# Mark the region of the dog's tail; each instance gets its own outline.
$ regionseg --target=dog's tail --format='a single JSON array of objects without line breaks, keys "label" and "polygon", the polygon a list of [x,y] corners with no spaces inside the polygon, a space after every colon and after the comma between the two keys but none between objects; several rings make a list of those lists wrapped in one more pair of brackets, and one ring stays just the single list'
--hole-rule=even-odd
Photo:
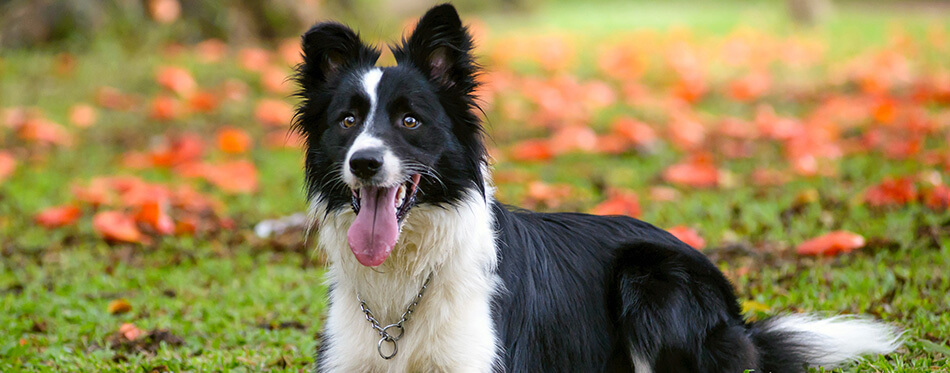
[{"label": "dog's tail", "polygon": [[856,360],[863,355],[889,353],[901,346],[901,331],[890,325],[856,317],[843,316],[826,318],[797,314],[777,317],[749,324],[750,335],[759,353],[762,371],[767,373],[790,372],[802,372],[805,366],[832,368]]}]

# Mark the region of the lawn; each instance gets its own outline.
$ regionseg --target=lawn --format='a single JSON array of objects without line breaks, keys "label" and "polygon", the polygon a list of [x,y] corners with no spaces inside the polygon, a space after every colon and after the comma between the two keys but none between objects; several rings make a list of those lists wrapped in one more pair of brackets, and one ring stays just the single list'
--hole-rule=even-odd
[{"label": "lawn", "polygon": [[[842,5],[821,25],[806,29],[790,24],[779,2],[705,4],[634,2],[604,6],[567,2],[542,6],[529,14],[485,13],[471,19],[487,74],[482,92],[500,201],[547,211],[620,212],[671,229],[713,259],[732,281],[751,319],[793,312],[869,315],[903,327],[907,344],[897,352],[858,363],[844,370],[902,372],[950,370],[950,189],[950,69],[950,15]],[[302,151],[287,130],[287,111],[294,103],[286,77],[294,60],[293,41],[260,49],[217,44],[173,45],[168,28],[154,27],[137,36],[117,35],[40,49],[0,51],[0,371],[306,371],[318,343],[324,306],[323,257],[301,230],[261,239],[252,230],[258,222],[304,211]],[[849,252],[815,256],[796,253],[803,241],[842,230],[861,236],[863,244]],[[36,216],[54,206],[74,206],[73,215],[51,222]],[[382,40],[394,40],[401,30],[391,30]]]}]

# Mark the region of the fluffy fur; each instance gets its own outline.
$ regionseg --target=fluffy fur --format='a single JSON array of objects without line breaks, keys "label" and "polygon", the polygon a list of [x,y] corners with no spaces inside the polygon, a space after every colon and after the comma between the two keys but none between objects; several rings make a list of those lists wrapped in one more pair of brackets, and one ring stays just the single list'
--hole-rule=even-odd
[{"label": "fluffy fur", "polygon": [[[899,346],[898,332],[890,326],[856,318],[821,319],[804,315],[791,315],[748,324],[743,318],[731,285],[707,258],[661,229],[630,217],[604,217],[570,213],[545,214],[509,208],[494,200],[482,132],[473,95],[478,68],[471,55],[472,41],[452,5],[439,5],[425,14],[410,37],[393,48],[398,66],[375,68],[379,51],[362,43],[356,33],[339,23],[319,23],[303,36],[304,63],[297,70],[302,101],[295,125],[307,138],[306,172],[312,217],[317,220],[319,247],[328,253],[329,310],[315,368],[319,372],[491,371],[739,372],[748,369],[765,372],[801,372],[808,366],[834,367],[869,353],[887,353]],[[365,266],[353,256],[347,235],[361,202],[360,187],[391,188],[410,181],[418,174],[418,195],[403,207],[396,244],[383,263],[375,267]],[[382,324],[396,322],[429,274],[432,278],[426,293],[407,322],[394,359],[382,360],[376,349],[379,337],[361,313],[356,294],[362,297]],[[380,170],[354,172],[354,149],[374,153]],[[410,117],[420,122],[419,126],[402,125]]]}]

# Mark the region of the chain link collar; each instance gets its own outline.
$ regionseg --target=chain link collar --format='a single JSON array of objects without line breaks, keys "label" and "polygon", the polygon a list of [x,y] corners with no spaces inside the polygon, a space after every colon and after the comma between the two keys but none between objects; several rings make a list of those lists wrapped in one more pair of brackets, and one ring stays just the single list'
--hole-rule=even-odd
[{"label": "chain link collar", "polygon": [[[408,321],[412,313],[419,302],[422,298],[431,278],[432,274],[430,272],[418,293],[407,307],[404,313],[401,315],[400,320],[395,323],[383,326],[379,323],[368,306],[361,298],[358,292],[357,295],[361,311],[365,314],[366,320],[371,323],[372,327],[381,337],[377,344],[377,351],[382,358],[387,360],[393,358],[396,354],[398,350],[396,342],[405,334],[404,323]],[[392,353],[387,355],[383,351],[383,347],[384,343],[392,345]],[[394,335],[390,331],[399,333]]]}]

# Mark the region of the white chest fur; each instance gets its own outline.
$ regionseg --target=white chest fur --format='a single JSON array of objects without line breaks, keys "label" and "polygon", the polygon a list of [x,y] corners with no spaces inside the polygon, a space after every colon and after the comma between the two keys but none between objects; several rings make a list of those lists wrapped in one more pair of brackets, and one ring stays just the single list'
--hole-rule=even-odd
[{"label": "white chest fur", "polygon": [[[499,282],[493,273],[497,260],[491,210],[485,199],[475,191],[461,203],[455,207],[416,206],[407,216],[397,243],[390,257],[380,266],[371,268],[360,265],[348,247],[346,233],[356,214],[347,209],[326,215],[325,206],[315,205],[312,212],[319,221],[319,246],[326,251],[330,264],[326,278],[334,289],[324,331],[324,339],[329,345],[322,358],[324,370],[334,372],[489,372],[499,351],[492,323],[490,301]],[[398,353],[390,360],[381,359],[377,351],[378,335],[359,308],[358,292],[383,326],[398,321],[430,272],[432,277],[424,296],[405,325],[405,332],[398,342]]]}]

